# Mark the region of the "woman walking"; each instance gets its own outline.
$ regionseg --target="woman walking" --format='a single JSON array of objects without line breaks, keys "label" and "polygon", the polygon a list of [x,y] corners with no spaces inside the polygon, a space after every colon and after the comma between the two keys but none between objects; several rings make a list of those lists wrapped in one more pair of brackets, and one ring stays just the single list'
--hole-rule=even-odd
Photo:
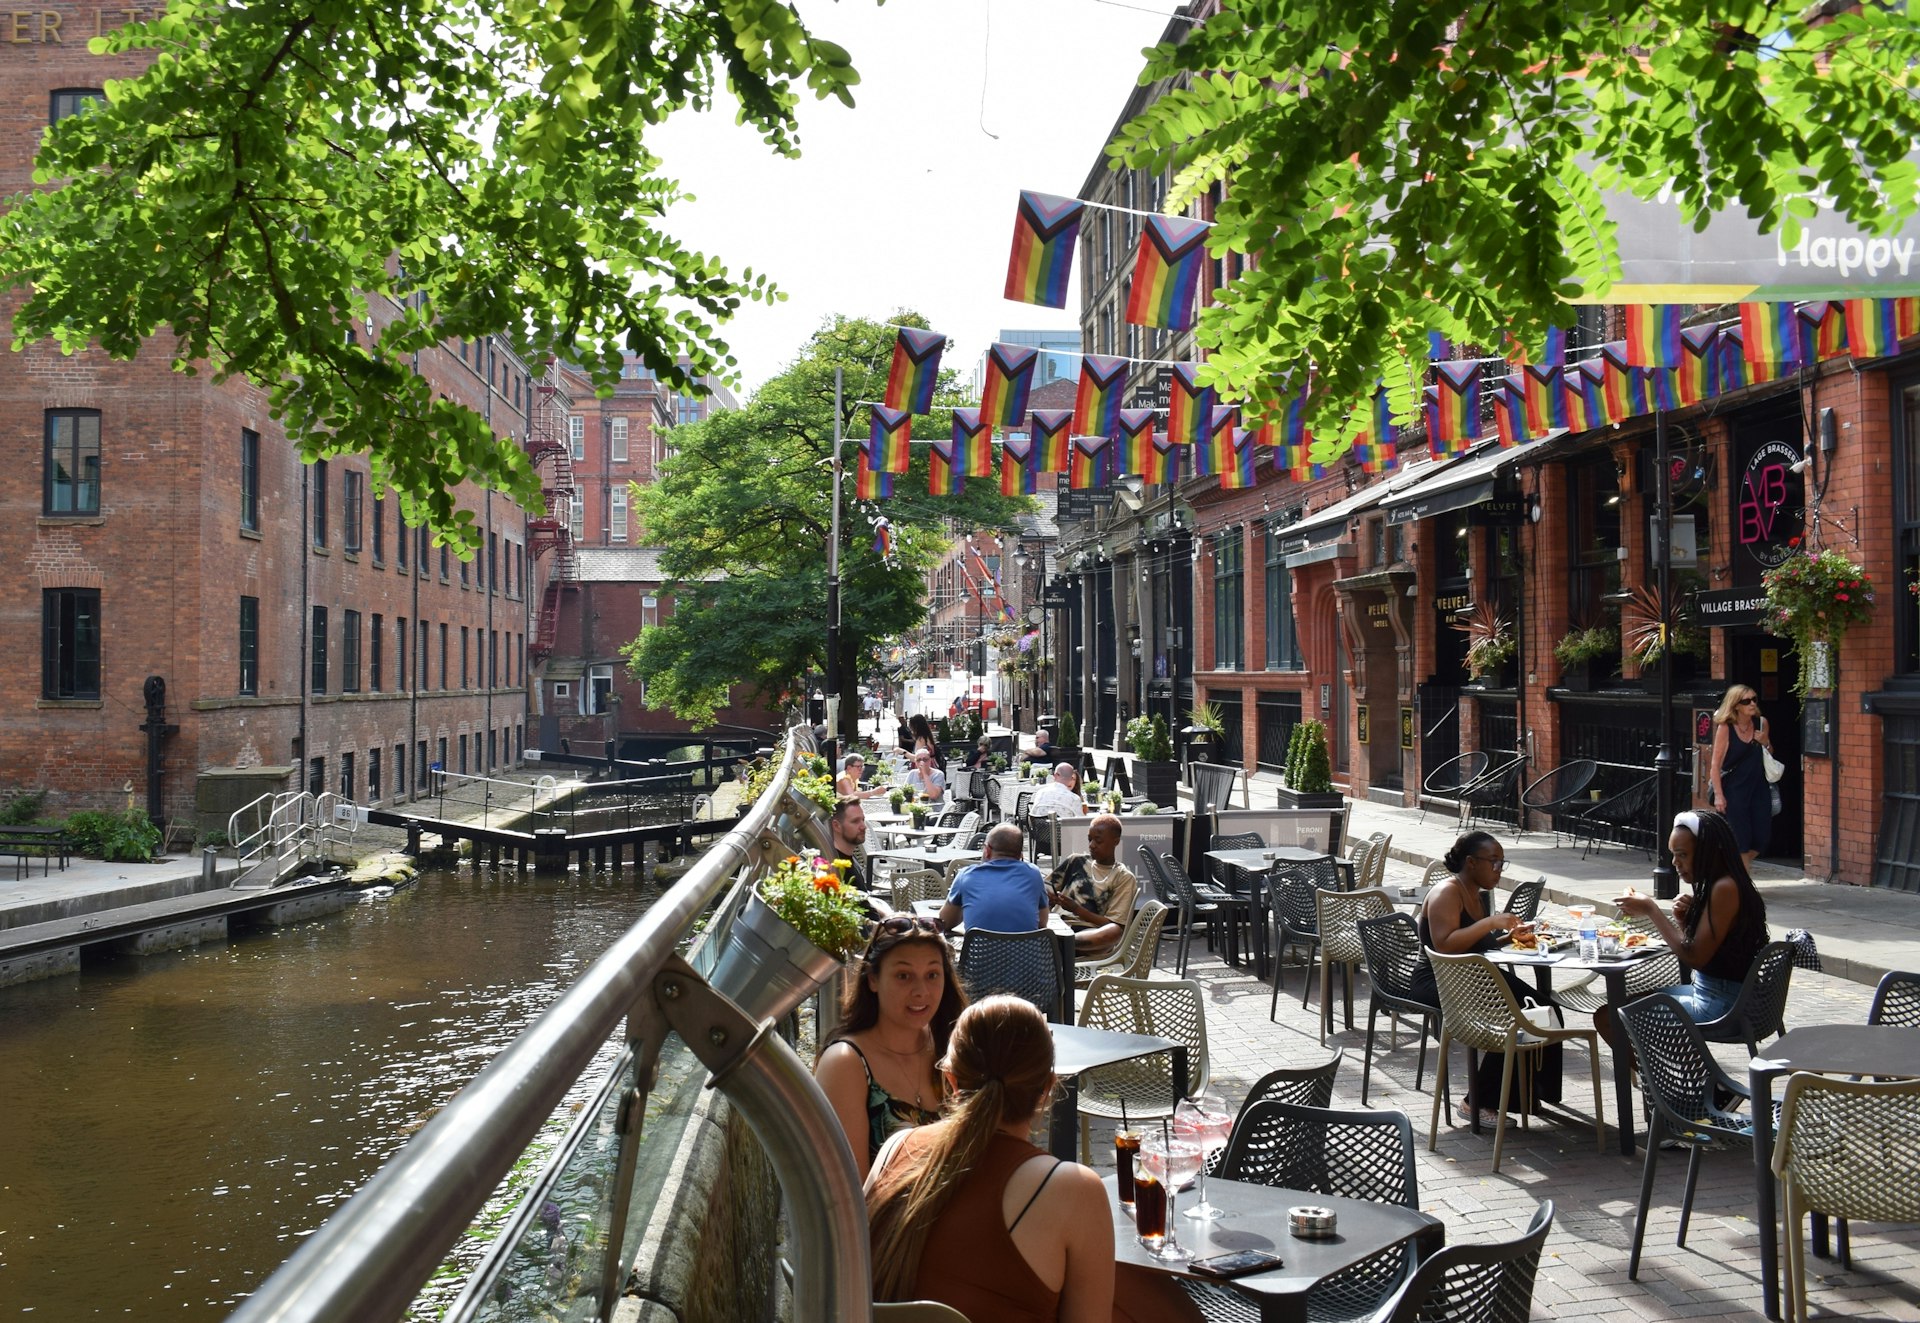
[{"label": "woman walking", "polygon": [[1713,718],[1715,726],[1709,776],[1709,783],[1715,806],[1731,826],[1743,863],[1750,867],[1770,839],[1772,827],[1772,794],[1764,771],[1762,749],[1771,752],[1769,725],[1759,712],[1757,691],[1745,685],[1730,686]]}]

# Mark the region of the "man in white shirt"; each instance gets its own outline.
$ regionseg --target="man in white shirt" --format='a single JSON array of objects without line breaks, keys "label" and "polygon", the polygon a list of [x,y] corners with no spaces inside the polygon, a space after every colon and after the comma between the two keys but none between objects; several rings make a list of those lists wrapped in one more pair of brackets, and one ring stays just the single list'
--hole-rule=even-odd
[{"label": "man in white shirt", "polygon": [[1077,789],[1078,779],[1076,770],[1071,763],[1061,762],[1054,767],[1051,779],[1034,796],[1029,805],[1029,818],[1081,816],[1087,810]]}]

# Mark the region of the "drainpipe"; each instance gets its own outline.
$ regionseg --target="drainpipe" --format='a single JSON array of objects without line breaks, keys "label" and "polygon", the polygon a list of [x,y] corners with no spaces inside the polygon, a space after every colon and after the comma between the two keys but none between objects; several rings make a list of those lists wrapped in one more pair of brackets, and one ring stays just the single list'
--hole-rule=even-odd
[{"label": "drainpipe", "polygon": [[298,718],[298,740],[300,756],[296,772],[296,788],[302,790],[306,787],[307,769],[311,755],[308,745],[308,720],[310,693],[308,674],[309,661],[311,528],[310,491],[311,464],[301,461],[301,520],[297,535],[301,549],[301,579],[296,686],[300,698]]},{"label": "drainpipe", "polygon": [[[494,739],[493,708],[493,693],[498,650],[495,643],[493,603],[497,587],[495,580],[498,572],[497,555],[492,561],[485,558],[495,536],[491,519],[492,487],[484,490],[482,544],[476,558],[487,571],[485,606],[488,646],[484,663],[485,696],[484,707],[486,727],[489,743]],[[489,366],[485,396],[485,417],[490,436],[496,360],[496,340],[489,336],[488,343]],[[487,767],[488,776],[492,775],[494,768],[491,764]]]}]

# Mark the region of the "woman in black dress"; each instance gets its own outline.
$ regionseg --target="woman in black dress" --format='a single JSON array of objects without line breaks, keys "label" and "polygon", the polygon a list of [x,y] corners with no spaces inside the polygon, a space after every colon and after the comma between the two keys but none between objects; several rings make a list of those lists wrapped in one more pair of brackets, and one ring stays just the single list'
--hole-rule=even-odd
[{"label": "woman in black dress", "polygon": [[1765,775],[1761,749],[1771,750],[1769,724],[1759,715],[1757,694],[1751,687],[1736,684],[1728,689],[1714,717],[1715,728],[1709,778],[1714,803],[1732,828],[1743,862],[1750,866],[1770,839],[1772,818],[1771,791]]}]

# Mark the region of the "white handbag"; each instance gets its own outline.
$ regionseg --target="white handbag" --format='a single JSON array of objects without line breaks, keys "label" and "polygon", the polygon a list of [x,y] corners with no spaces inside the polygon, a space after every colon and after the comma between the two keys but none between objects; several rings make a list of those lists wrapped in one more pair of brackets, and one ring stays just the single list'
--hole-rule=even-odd
[{"label": "white handbag", "polygon": [[1775,757],[1770,748],[1763,745],[1761,750],[1763,761],[1763,768],[1766,780],[1770,783],[1780,782],[1786,771],[1785,764]]}]

